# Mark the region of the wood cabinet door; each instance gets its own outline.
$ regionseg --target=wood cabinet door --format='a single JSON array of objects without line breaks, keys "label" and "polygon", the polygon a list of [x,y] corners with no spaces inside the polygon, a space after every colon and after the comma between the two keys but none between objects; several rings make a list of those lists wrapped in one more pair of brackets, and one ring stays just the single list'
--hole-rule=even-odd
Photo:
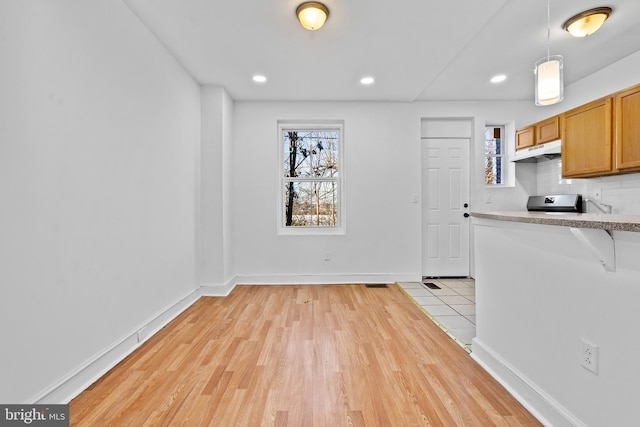
[{"label": "wood cabinet door", "polygon": [[624,171],[636,169],[640,169],[640,84],[622,92],[616,93],[615,98],[616,132],[616,161],[617,169]]},{"label": "wood cabinet door", "polygon": [[533,125],[516,131],[516,149],[520,149],[530,147],[535,145],[535,134]]},{"label": "wood cabinet door", "polygon": [[587,177],[611,174],[613,170],[613,152],[612,111],[613,97],[609,96],[589,103],[564,113],[562,117],[562,169],[564,177]]},{"label": "wood cabinet door", "polygon": [[555,116],[540,122],[535,125],[536,131],[536,145],[545,143],[560,139],[560,121],[559,116]]}]

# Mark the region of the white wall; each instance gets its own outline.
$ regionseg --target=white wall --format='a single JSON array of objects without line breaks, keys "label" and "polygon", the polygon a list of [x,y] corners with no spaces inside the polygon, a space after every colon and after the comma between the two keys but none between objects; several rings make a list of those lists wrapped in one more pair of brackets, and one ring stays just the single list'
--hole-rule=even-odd
[{"label": "white wall", "polygon": [[[471,208],[478,203],[486,210],[484,192],[493,192],[491,206],[503,210],[518,203],[525,204],[527,195],[520,186],[512,188],[486,189],[484,182],[482,154],[485,122],[505,123],[518,117],[525,103],[372,103],[236,102],[234,106],[233,137],[234,142],[232,190],[235,261],[235,270],[241,282],[321,282],[353,280],[417,280],[421,275],[420,250],[421,246],[420,203],[413,203],[414,195],[420,195],[420,134],[421,118],[469,117],[474,125]],[[277,201],[279,162],[277,155],[277,120],[319,120],[344,120],[346,199],[346,234],[341,236],[277,236]],[[324,262],[324,253],[330,251],[332,260]]]},{"label": "white wall", "polygon": [[1,2],[0,19],[0,207],[0,316],[2,349],[0,356],[0,403],[34,402],[78,368],[145,324],[148,320],[198,287],[195,229],[198,150],[200,126],[200,88],[120,1],[93,2],[62,0]]},{"label": "white wall", "polygon": [[[241,281],[296,281],[301,276],[317,276],[316,280],[333,281],[336,276],[404,274],[419,275],[420,232],[416,227],[419,222],[419,205],[412,203],[413,194],[419,194],[420,171],[418,150],[420,121],[412,118],[410,105],[396,104],[342,103],[262,103],[236,102],[234,114],[234,165],[233,190],[236,269]],[[278,154],[277,120],[344,120],[344,138],[346,209],[346,234],[339,236],[277,236],[277,192],[279,188],[278,173],[281,169]],[[331,252],[331,261],[323,261],[325,251]]]},{"label": "white wall", "polygon": [[233,252],[231,231],[232,205],[231,201],[232,145],[233,102],[224,88],[219,86],[204,86],[202,92],[201,185],[201,224],[200,233],[202,244],[202,266],[201,281],[204,286],[216,288],[228,288],[233,272]]}]

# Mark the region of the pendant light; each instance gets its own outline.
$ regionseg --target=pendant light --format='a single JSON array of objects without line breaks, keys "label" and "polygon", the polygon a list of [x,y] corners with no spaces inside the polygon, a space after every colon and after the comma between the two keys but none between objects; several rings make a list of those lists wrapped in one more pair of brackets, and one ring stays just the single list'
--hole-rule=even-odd
[{"label": "pendant light", "polygon": [[301,4],[297,7],[296,14],[301,24],[305,29],[313,31],[321,28],[324,24],[329,15],[329,10],[324,4],[317,2],[306,2]]},{"label": "pendant light", "polygon": [[550,0],[547,0],[547,55],[535,62],[535,105],[540,106],[552,105],[563,100],[563,59],[561,55],[550,55]]}]

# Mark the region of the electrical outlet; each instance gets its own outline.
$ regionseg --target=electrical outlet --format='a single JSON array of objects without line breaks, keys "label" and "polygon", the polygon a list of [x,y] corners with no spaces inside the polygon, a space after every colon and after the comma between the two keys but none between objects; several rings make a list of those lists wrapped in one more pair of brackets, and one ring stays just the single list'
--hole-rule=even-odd
[{"label": "electrical outlet", "polygon": [[600,189],[595,189],[593,193],[593,199],[601,201],[602,199],[602,190]]},{"label": "electrical outlet", "polygon": [[598,346],[585,340],[586,339],[581,339],[580,361],[580,365],[597,375],[598,373]]}]

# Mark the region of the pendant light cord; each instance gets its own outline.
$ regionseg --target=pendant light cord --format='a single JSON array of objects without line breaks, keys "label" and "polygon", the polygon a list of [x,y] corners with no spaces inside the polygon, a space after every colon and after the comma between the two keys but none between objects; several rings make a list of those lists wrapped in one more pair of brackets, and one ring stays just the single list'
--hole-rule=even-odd
[{"label": "pendant light cord", "polygon": [[547,0],[547,19],[548,23],[547,32],[547,59],[549,62],[550,54],[550,0]]}]

